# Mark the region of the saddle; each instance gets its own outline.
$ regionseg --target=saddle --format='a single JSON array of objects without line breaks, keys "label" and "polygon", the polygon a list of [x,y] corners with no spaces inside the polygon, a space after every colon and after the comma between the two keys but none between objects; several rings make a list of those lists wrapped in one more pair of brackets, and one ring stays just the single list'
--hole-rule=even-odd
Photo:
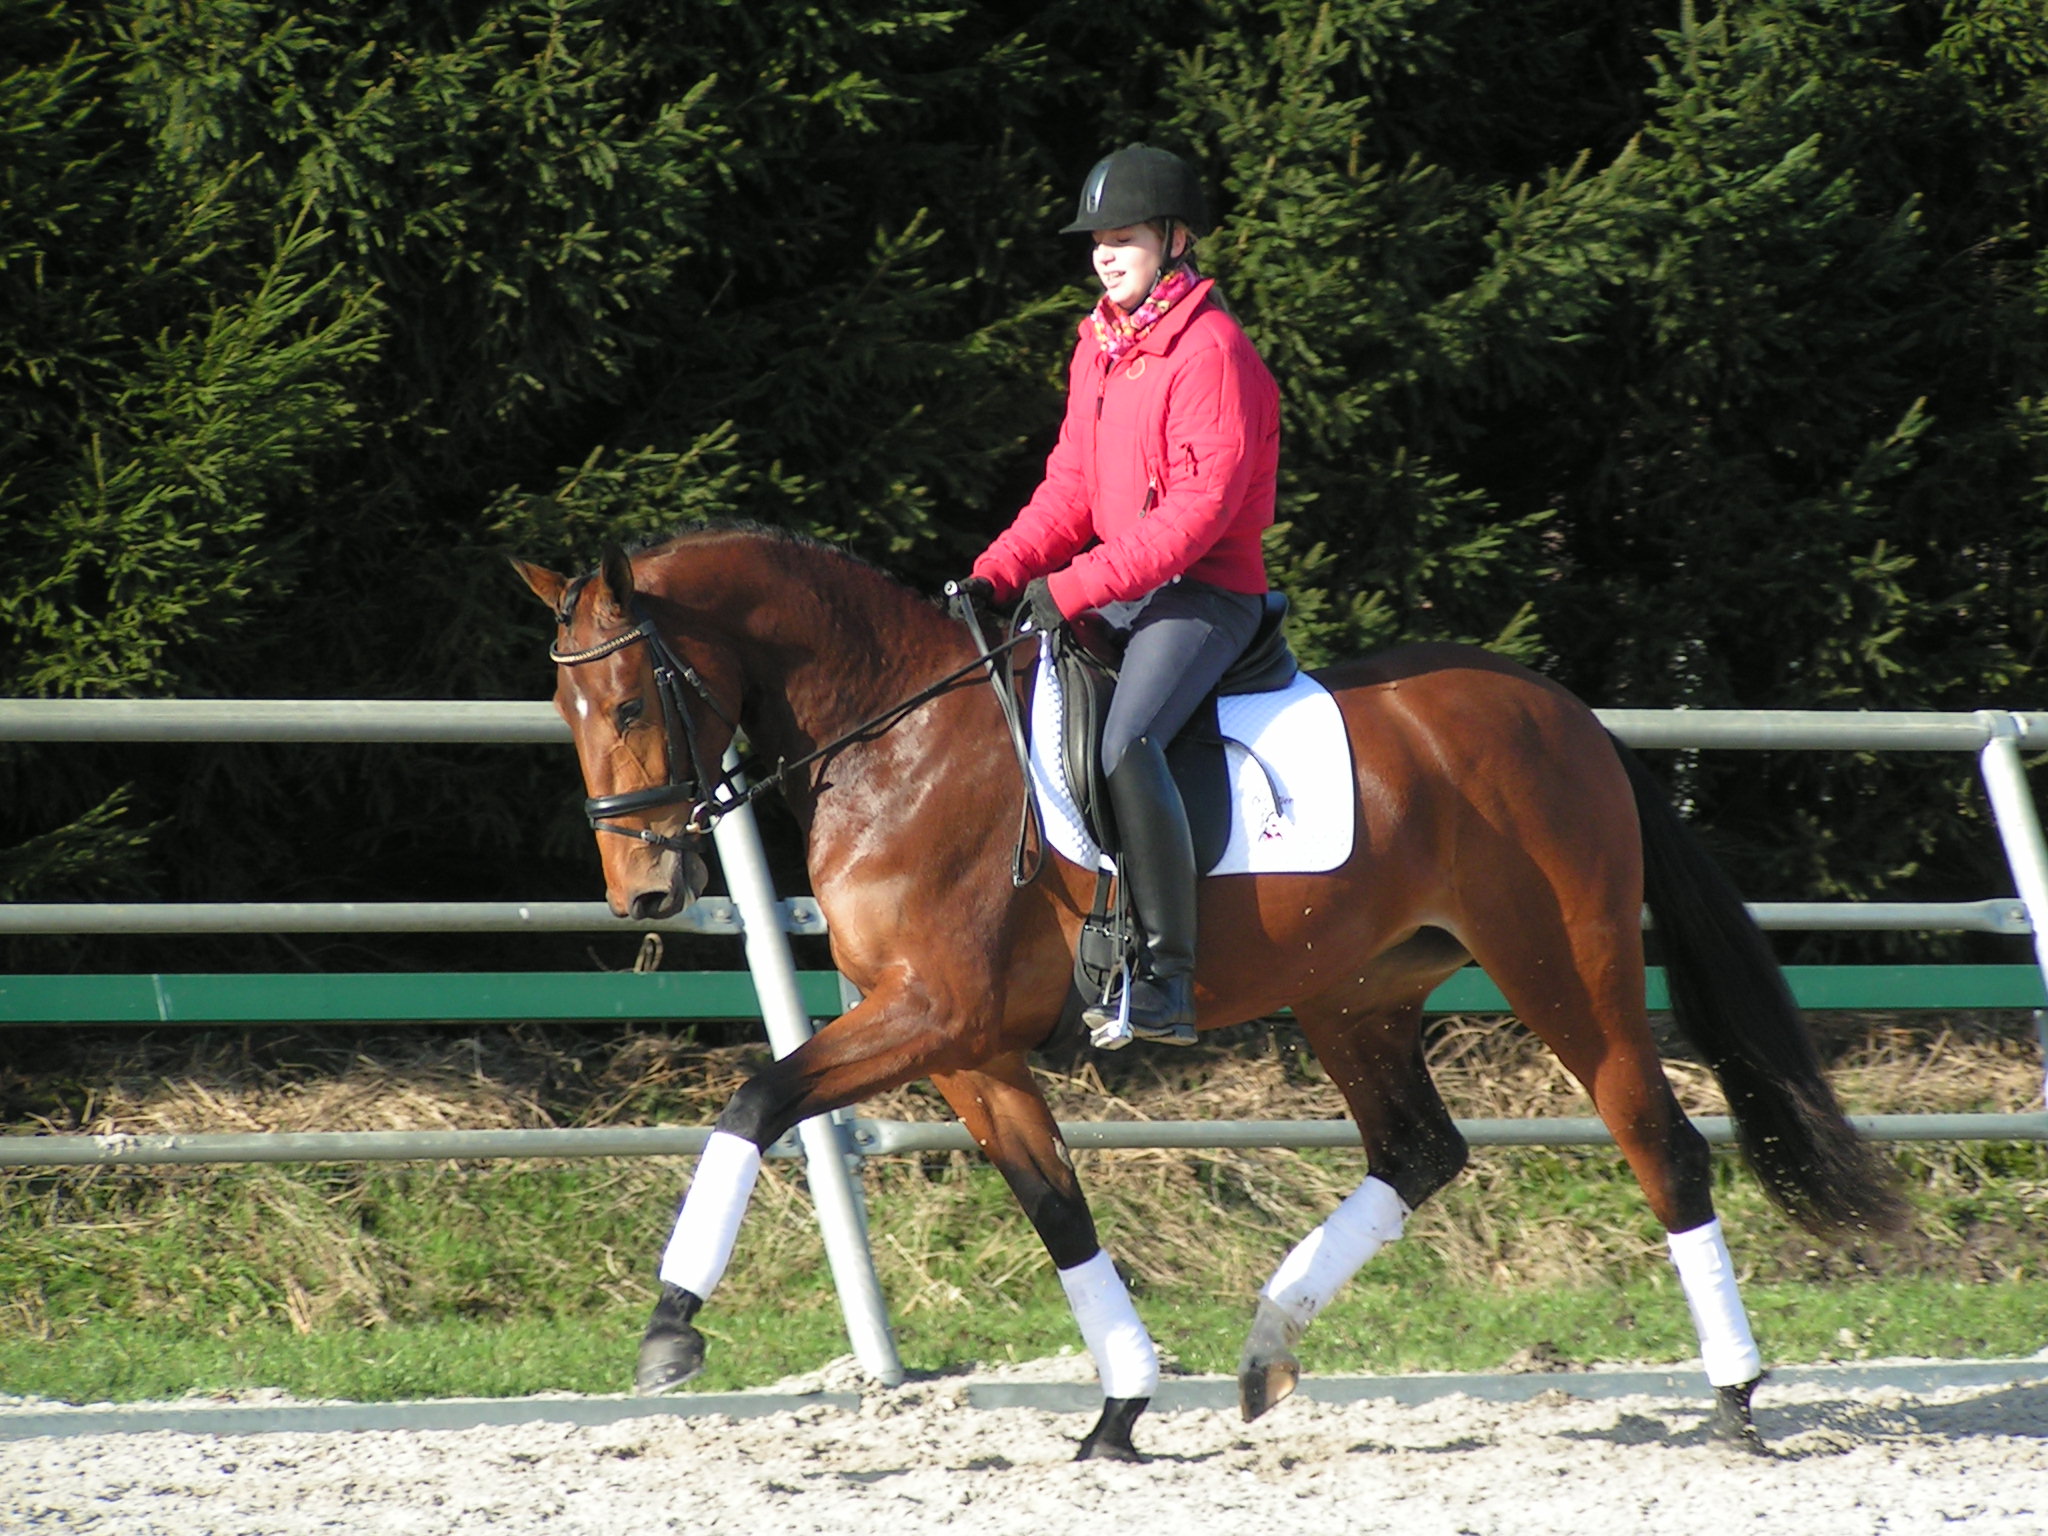
[{"label": "saddle", "polygon": [[[1289,605],[1283,592],[1267,592],[1259,625],[1248,645],[1165,750],[1187,811],[1199,871],[1213,870],[1228,844],[1231,810],[1231,784],[1218,717],[1218,700],[1225,696],[1279,691],[1289,686],[1300,669],[1283,629]],[[1092,838],[1114,858],[1120,851],[1100,763],[1100,743],[1123,646],[1122,635],[1099,622],[1086,618],[1063,627],[1054,640],[1054,659],[1064,703],[1062,751],[1067,780]]]},{"label": "saddle", "polygon": [[[1233,794],[1226,744],[1218,723],[1218,700],[1225,696],[1279,691],[1289,686],[1300,669],[1283,630],[1289,602],[1283,593],[1269,592],[1253,639],[1167,747],[1166,758],[1186,806],[1197,870],[1207,873],[1218,864],[1229,844]],[[1063,699],[1062,757],[1068,783],[1091,837],[1113,860],[1121,854],[1100,759],[1100,743],[1121,652],[1121,637],[1106,625],[1085,618],[1054,633],[1053,658]],[[1140,940],[1124,884],[1098,870],[1094,897],[1077,943],[1073,986],[1061,1024],[1062,1032],[1078,1027],[1081,1007],[1113,996]],[[1131,1039],[1128,1026],[1096,1033],[1094,1044],[1112,1050]]]}]

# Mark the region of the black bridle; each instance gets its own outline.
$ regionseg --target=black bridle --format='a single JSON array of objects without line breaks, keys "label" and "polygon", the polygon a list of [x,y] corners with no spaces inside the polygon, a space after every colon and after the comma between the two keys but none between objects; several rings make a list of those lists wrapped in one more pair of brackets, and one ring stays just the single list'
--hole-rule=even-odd
[{"label": "black bridle", "polygon": [[[655,687],[667,740],[668,782],[625,793],[586,798],[583,809],[593,830],[627,837],[675,852],[690,852],[689,844],[681,838],[643,828],[614,825],[615,818],[640,815],[670,805],[689,803],[690,811],[683,837],[701,836],[712,829],[721,813],[742,801],[728,796],[731,775],[721,773],[715,781],[707,775],[693,715],[681,685],[686,682],[707,708],[733,731],[737,729],[696,670],[679,656],[636,600],[631,610],[634,626],[582,650],[564,651],[558,641],[550,644],[549,657],[560,665],[573,666],[601,659],[635,644],[646,643],[652,653]],[[587,576],[572,583],[564,593],[557,619],[565,635]],[[679,766],[687,761],[687,770],[679,777]]]},{"label": "black bridle", "polygon": [[[685,681],[719,720],[737,734],[738,723],[723,710],[698,672],[677,654],[635,598],[629,613],[634,626],[582,650],[564,651],[558,641],[550,644],[549,657],[560,665],[573,666],[600,659],[636,644],[647,643],[653,656],[655,682],[668,742],[668,782],[658,786],[584,800],[584,811],[593,830],[623,836],[676,852],[692,851],[682,839],[642,828],[612,825],[614,819],[686,802],[691,806],[682,837],[699,837],[713,830],[720,819],[782,783],[790,773],[891,726],[974,671],[986,671],[993,682],[998,680],[997,662],[1022,643],[1038,638],[1034,630],[1017,633],[991,647],[985,643],[970,600],[948,589],[956,610],[975,637],[978,657],[817,749],[794,760],[779,760],[772,773],[739,787],[737,773],[721,771],[714,780],[706,774],[693,716],[681,686]],[[558,625],[566,635],[583,587],[593,578],[585,574],[566,587],[557,610]],[[1022,761],[1022,736],[1007,687],[998,688]],[[678,763],[688,761],[688,775],[678,778]],[[1026,815],[1035,810],[1027,791]]]}]

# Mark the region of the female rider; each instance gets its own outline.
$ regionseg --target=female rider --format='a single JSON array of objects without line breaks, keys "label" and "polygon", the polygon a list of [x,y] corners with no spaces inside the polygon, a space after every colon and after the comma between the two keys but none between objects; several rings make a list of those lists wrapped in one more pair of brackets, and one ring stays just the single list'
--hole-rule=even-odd
[{"label": "female rider", "polygon": [[[1268,586],[1260,536],[1273,520],[1279,437],[1277,387],[1257,352],[1194,263],[1195,239],[1208,228],[1206,199],[1193,168],[1172,153],[1139,143],[1108,155],[1089,172],[1067,233],[1090,233],[1103,297],[1079,328],[1063,425],[1038,490],[972,568],[999,603],[1021,596],[1041,629],[1093,610],[1130,633],[1102,739],[1101,758],[1121,847],[1119,869],[1144,937],[1130,991],[1129,1022],[1139,1039],[1192,1043],[1197,874],[1186,814],[1164,750],[1254,634]],[[1083,1015],[1092,1027],[1118,1016],[1116,998]]]}]

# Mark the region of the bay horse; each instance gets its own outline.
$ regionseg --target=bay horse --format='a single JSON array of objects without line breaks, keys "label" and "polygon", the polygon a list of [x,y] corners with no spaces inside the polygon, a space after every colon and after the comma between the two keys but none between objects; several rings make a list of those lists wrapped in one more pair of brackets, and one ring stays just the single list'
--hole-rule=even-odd
[{"label": "bay horse", "polygon": [[[1011,867],[1026,782],[977,641],[938,605],[838,549],[768,528],[695,529],[633,555],[608,547],[597,570],[575,579],[517,560],[514,567],[555,616],[556,705],[573,732],[612,911],[637,920],[672,915],[705,889],[702,837],[728,787],[715,771],[736,733],[768,764],[804,835],[811,888],[827,919],[832,956],[861,1001],[738,1088],[718,1118],[659,1266],[661,1290],[641,1344],[636,1390],[667,1391],[702,1369],[704,1340],[692,1323],[724,1272],[765,1149],[798,1122],[928,1077],[1014,1192],[1056,1267],[1101,1380],[1105,1406],[1077,1454],[1137,1460],[1131,1431],[1159,1381],[1155,1348],[1098,1236],[1069,1154],[1026,1060],[1062,1019],[1095,874],[1055,856],[1020,886]],[[1845,1122],[1777,966],[1733,889],[1641,767],[1564,688],[1482,649],[1432,643],[1393,650],[1317,673],[1340,707],[1356,773],[1356,840],[1350,859],[1326,874],[1207,877],[1199,898],[1198,1028],[1211,1029],[1289,1010],[1356,1122],[1369,1171],[1359,1188],[1284,1257],[1258,1298],[1238,1371],[1242,1415],[1255,1419],[1298,1385],[1296,1347],[1312,1317],[1411,1213],[1464,1167],[1468,1149],[1424,1066],[1423,1002],[1450,973],[1475,961],[1586,1090],[1665,1230],[1715,1394],[1714,1434],[1760,1451],[1749,1404],[1762,1371],[1711,1199],[1708,1147],[1676,1103],[1647,1026],[1642,915],[1646,899],[1663,950],[1677,1022],[1723,1083],[1748,1161],[1773,1199],[1814,1232],[1891,1225],[1899,1209],[1886,1169]]]}]

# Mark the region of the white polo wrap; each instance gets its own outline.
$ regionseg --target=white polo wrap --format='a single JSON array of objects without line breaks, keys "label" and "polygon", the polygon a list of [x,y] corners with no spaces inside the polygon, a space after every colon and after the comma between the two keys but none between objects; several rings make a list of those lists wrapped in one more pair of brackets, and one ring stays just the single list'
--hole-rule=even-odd
[{"label": "white polo wrap", "polygon": [[1107,1252],[1099,1249],[1089,1261],[1057,1272],[1085,1343],[1095,1363],[1105,1398],[1151,1398],[1159,1384],[1159,1369],[1155,1346]]},{"label": "white polo wrap", "polygon": [[1369,1175],[1357,1190],[1285,1257],[1260,1293],[1304,1328],[1338,1291],[1382,1246],[1399,1238],[1410,1210],[1389,1184]]},{"label": "white polo wrap", "polygon": [[1733,1266],[1718,1218],[1703,1226],[1668,1236],[1668,1247],[1699,1337],[1703,1367],[1711,1384],[1720,1387],[1754,1381],[1762,1372],[1762,1363],[1737,1288]]},{"label": "white polo wrap", "polygon": [[748,1139],[715,1130],[706,1144],[660,1264],[659,1277],[707,1301],[723,1275],[735,1246],[738,1231],[761,1167],[761,1153]]}]

